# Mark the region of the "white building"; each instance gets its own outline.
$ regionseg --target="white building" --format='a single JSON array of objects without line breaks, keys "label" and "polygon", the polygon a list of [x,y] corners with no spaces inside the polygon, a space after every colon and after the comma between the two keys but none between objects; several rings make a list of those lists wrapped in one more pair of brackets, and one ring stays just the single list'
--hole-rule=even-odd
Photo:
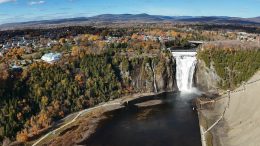
[{"label": "white building", "polygon": [[56,61],[60,60],[61,56],[61,54],[59,53],[49,53],[44,55],[40,58],[44,61],[50,63],[56,62]]}]

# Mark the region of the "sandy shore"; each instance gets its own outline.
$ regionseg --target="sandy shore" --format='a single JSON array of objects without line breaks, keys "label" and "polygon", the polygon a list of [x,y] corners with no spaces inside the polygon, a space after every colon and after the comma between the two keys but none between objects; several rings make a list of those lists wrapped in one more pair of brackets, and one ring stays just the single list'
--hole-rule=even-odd
[{"label": "sandy shore", "polygon": [[[229,101],[228,95],[223,95],[220,100],[216,101],[213,109],[203,109],[199,111],[201,115],[200,119],[205,120],[203,123],[204,128],[206,129],[219,119],[225,110],[224,115],[215,127],[211,129],[207,135],[206,139],[208,143],[206,145],[221,146],[259,146],[260,144],[260,99],[260,80],[251,84],[246,85],[244,91],[244,85],[235,90],[240,92],[231,92]],[[257,72],[247,83],[260,79],[260,72]]]},{"label": "sandy shore", "polygon": [[140,103],[134,104],[138,107],[146,107],[158,105],[163,103],[162,100],[151,100],[149,101],[148,101]]}]

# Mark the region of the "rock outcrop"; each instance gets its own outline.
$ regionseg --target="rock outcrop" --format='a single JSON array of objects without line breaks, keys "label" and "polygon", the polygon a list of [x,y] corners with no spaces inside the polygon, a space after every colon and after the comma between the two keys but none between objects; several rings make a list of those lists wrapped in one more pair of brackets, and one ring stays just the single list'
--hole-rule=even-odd
[{"label": "rock outcrop", "polygon": [[130,86],[134,88],[135,92],[156,92],[173,91],[177,90],[177,87],[175,79],[175,71],[176,65],[174,59],[171,58],[173,57],[152,57],[148,58],[133,58],[129,60],[129,70],[125,72],[121,72],[122,78],[124,79],[128,79],[127,82],[129,82]]},{"label": "rock outcrop", "polygon": [[165,91],[170,91],[177,90],[176,75],[176,64],[175,60],[171,58],[167,58],[164,62],[161,62],[161,64],[157,65],[155,71],[156,77],[156,82],[158,90],[158,92]]},{"label": "rock outcrop", "polygon": [[220,79],[215,70],[213,66],[211,64],[210,68],[208,68],[203,60],[198,60],[194,77],[194,81],[195,85],[199,90],[207,92],[218,92],[218,84]]}]

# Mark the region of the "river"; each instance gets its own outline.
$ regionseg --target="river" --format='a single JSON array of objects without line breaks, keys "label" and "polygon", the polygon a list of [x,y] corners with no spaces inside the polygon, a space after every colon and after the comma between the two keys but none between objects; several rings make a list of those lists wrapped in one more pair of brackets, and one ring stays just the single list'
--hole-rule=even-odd
[{"label": "river", "polygon": [[142,108],[137,108],[136,106],[132,106],[111,112],[106,114],[109,118],[101,122],[97,130],[84,144],[88,146],[201,146],[199,123],[198,121],[197,112],[192,110],[191,101],[194,98],[198,96],[198,95],[190,93],[191,94],[185,94],[178,92],[180,93],[165,93],[160,95],[148,97],[154,99],[159,99],[163,101],[160,105]]}]

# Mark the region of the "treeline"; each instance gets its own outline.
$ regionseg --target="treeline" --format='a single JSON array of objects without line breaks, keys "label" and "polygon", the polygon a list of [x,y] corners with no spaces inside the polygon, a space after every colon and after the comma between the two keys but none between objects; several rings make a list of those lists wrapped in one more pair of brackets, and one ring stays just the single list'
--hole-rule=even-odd
[{"label": "treeline", "polygon": [[88,34],[99,35],[103,37],[105,36],[120,37],[133,34],[133,32],[137,32],[137,30],[129,28],[114,29],[112,28],[100,28],[89,26],[71,26],[67,27],[58,27],[54,28],[38,29],[30,29],[14,30],[10,30],[0,31],[0,43],[2,43],[15,37],[23,37],[28,38],[32,37],[47,38],[58,40],[61,38],[66,38],[79,35],[80,34]]},{"label": "treeline", "polygon": [[48,38],[53,39],[65,38],[69,36],[75,36],[79,34],[101,34],[104,29],[88,26],[71,26],[69,27],[59,27],[55,28],[39,29],[28,29],[16,30],[12,30],[0,31],[0,43],[2,43],[5,41],[14,37],[23,37],[21,36],[30,37],[44,37]]},{"label": "treeline", "polygon": [[222,48],[214,47],[216,48],[206,49],[200,50],[198,53],[198,57],[203,60],[210,69],[211,65],[216,71],[217,75],[221,78],[221,82],[220,80],[219,85],[222,89],[233,89],[239,86],[243,81],[247,81],[251,77],[260,69],[260,49],[250,49],[228,48]]},{"label": "treeline", "polygon": [[195,25],[191,25],[191,26],[196,28],[197,29],[202,30],[217,31],[222,29],[223,30],[231,30],[236,31],[234,30],[240,31],[244,31],[248,33],[260,33],[260,27],[256,25],[237,25],[225,24],[227,25],[223,24],[214,24],[216,25],[209,24],[211,25],[207,24],[197,24]]}]

